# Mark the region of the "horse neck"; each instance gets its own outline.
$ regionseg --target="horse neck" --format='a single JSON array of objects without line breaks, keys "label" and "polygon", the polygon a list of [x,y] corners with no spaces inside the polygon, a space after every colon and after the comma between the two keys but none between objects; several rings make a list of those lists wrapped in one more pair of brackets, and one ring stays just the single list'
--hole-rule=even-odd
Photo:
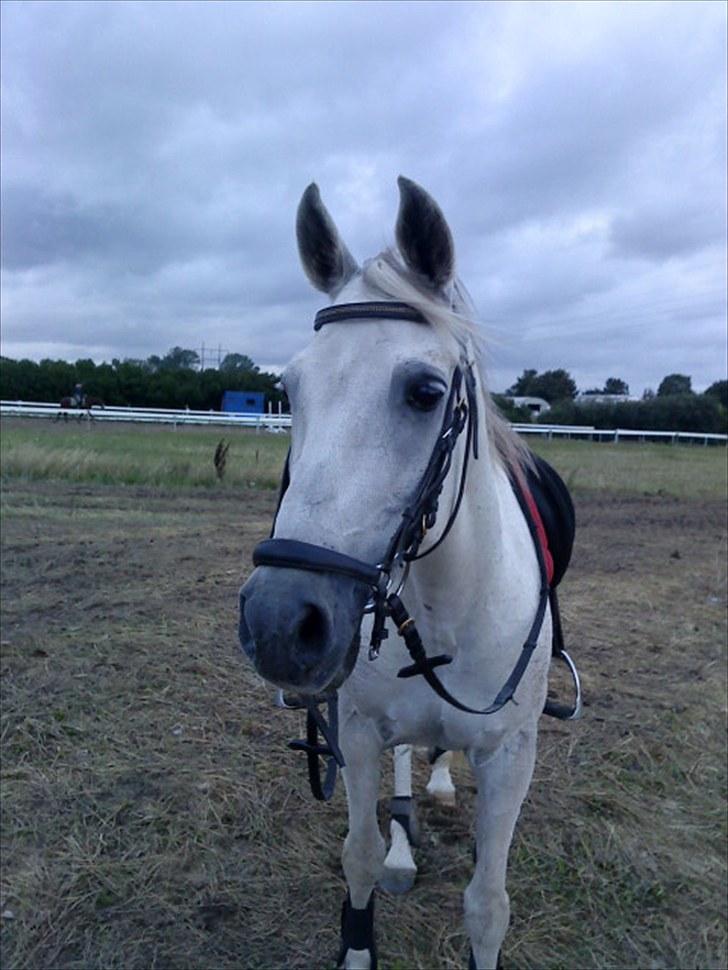
[{"label": "horse neck", "polygon": [[[430,555],[413,565],[412,588],[423,607],[423,615],[433,617],[443,615],[461,617],[471,625],[475,615],[488,624],[503,616],[505,603],[519,613],[522,599],[524,614],[530,614],[537,597],[540,578],[530,535],[505,469],[485,431],[485,420],[481,420],[481,435],[478,460],[470,460],[463,500],[451,531],[440,546]],[[443,523],[447,520],[448,500],[444,495],[441,504]],[[459,462],[453,470],[453,485],[461,467]],[[422,551],[426,551],[429,544],[426,538]],[[481,415],[488,416],[483,405]],[[434,542],[439,533],[435,530]]]}]

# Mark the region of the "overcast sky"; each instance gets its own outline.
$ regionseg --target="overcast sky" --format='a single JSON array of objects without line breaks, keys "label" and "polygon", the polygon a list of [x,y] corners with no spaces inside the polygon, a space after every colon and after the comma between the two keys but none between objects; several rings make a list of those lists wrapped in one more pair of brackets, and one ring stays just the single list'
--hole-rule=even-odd
[{"label": "overcast sky", "polygon": [[278,369],[310,338],[312,316],[327,299],[310,288],[299,265],[294,238],[295,209],[304,187],[314,179],[348,246],[360,261],[392,242],[400,172],[419,182],[440,202],[453,230],[460,274],[473,295],[489,337],[491,387],[503,390],[525,368],[567,367],[582,390],[621,376],[637,395],[672,371],[691,375],[698,391],[726,375],[726,5],[722,2],[537,2],[17,3],[5,1],[2,10],[2,353],[13,358],[144,358],[177,345],[242,351],[266,368]]}]

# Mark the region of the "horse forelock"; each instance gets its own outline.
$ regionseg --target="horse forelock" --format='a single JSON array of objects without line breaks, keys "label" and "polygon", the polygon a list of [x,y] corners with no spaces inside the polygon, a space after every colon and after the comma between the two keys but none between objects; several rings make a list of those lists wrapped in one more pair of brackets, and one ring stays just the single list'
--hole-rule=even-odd
[{"label": "horse forelock", "polygon": [[485,349],[483,333],[478,323],[475,307],[466,287],[459,278],[455,278],[441,291],[436,291],[405,266],[396,249],[388,249],[364,263],[361,273],[363,283],[386,298],[411,305],[421,312],[432,326],[454,337],[474,363],[479,379],[486,416],[485,424],[492,455],[507,471],[519,474],[533,464],[527,447],[498,410],[489,392],[485,369]]}]

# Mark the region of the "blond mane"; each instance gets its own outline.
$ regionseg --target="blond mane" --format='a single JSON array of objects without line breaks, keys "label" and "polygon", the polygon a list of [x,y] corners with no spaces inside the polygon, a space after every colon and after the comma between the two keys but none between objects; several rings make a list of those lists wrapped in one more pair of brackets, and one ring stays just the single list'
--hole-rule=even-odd
[{"label": "blond mane", "polygon": [[388,299],[409,304],[419,310],[434,327],[442,329],[453,336],[466,351],[470,350],[476,367],[485,405],[485,423],[492,455],[508,471],[519,475],[533,464],[529,450],[499,411],[488,390],[484,362],[485,355],[482,331],[477,323],[474,305],[463,283],[457,278],[448,286],[449,292],[444,296],[427,287],[423,281],[407,268],[396,249],[388,249],[364,263],[362,276],[365,283]]}]

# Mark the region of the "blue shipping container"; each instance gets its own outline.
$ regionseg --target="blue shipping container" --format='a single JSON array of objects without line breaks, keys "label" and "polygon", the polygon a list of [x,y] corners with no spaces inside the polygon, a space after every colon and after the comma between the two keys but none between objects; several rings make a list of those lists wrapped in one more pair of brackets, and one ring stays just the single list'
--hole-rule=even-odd
[{"label": "blue shipping container", "polygon": [[265,396],[264,392],[254,391],[225,391],[223,396],[222,407],[222,411],[227,412],[260,414],[264,413],[265,401]]}]

